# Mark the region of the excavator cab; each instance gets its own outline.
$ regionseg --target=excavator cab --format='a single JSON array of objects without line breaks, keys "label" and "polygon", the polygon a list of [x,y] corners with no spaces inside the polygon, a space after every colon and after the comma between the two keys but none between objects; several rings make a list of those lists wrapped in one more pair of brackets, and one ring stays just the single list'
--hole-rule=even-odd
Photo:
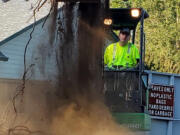
[{"label": "excavator cab", "polygon": [[109,9],[107,12],[107,16],[104,20],[104,27],[107,34],[108,35],[105,44],[105,48],[111,43],[119,41],[118,35],[113,31],[119,30],[123,28],[129,28],[131,31],[132,43],[135,44],[136,30],[137,26],[140,22],[140,32],[139,30],[140,36],[139,49],[140,55],[139,64],[138,68],[110,69],[104,66],[104,75],[105,83],[104,88],[106,103],[113,115],[119,124],[124,124],[133,129],[137,129],[148,130],[150,129],[150,118],[147,113],[146,94],[146,88],[143,81],[142,77],[144,73],[144,68],[145,46],[144,20],[149,17],[148,13],[142,8],[120,8],[116,9]]}]

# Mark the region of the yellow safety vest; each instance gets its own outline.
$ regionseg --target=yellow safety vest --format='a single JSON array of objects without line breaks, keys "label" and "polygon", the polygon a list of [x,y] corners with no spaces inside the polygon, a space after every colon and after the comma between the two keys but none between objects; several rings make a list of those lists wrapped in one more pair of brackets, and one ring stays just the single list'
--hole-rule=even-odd
[{"label": "yellow safety vest", "polygon": [[108,66],[110,69],[113,66],[120,66],[130,68],[135,67],[137,64],[137,59],[141,58],[140,57],[138,48],[133,44],[131,43],[127,43],[126,45],[122,46],[119,45],[119,42],[115,43],[113,43],[108,46],[105,51],[104,58],[104,64]]}]

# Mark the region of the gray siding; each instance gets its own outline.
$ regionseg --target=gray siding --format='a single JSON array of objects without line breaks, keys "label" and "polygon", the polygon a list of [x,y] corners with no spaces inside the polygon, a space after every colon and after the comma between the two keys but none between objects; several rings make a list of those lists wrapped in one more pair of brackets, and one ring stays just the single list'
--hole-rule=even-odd
[{"label": "gray siding", "polygon": [[[19,35],[14,35],[8,39],[4,40],[6,41],[2,41],[3,43],[2,45],[0,42],[0,51],[4,53],[9,59],[7,62],[0,62],[0,69],[1,67],[0,74],[0,78],[21,79],[24,72],[24,62],[23,64],[24,58],[24,52],[25,46],[27,42],[29,39],[30,32],[32,31],[32,26],[29,27],[31,28],[26,28],[23,30],[17,33]],[[35,30],[33,33],[33,37],[28,47],[26,58],[27,58],[27,67],[32,64],[36,64],[34,68],[33,67],[33,72],[29,72],[31,73],[27,76],[31,76],[31,79],[36,79],[40,80],[47,79],[47,76],[44,75],[40,73],[40,70],[38,62],[41,62],[39,61],[35,61],[34,58],[33,54],[36,53],[36,57],[38,53],[38,47],[39,43],[44,44],[44,42],[43,41],[47,34],[45,34],[46,32],[46,30],[42,29],[42,22],[44,21],[40,21],[38,25],[36,25]],[[45,62],[46,62],[48,70],[53,70],[52,64],[48,63],[45,58],[44,61]],[[43,34],[45,37],[42,37]]]}]

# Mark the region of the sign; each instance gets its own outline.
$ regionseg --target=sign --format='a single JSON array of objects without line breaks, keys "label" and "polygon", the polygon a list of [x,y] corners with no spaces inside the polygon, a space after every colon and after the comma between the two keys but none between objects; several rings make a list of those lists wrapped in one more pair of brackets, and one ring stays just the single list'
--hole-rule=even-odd
[{"label": "sign", "polygon": [[148,110],[150,115],[153,116],[164,117],[169,118],[173,118],[174,114],[174,86],[168,86],[164,85],[152,84],[150,89],[149,92],[149,99]]}]

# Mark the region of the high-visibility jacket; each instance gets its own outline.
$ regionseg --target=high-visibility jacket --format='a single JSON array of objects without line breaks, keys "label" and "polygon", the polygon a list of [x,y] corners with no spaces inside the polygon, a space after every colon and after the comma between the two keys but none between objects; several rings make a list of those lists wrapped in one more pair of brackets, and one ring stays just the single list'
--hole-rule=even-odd
[{"label": "high-visibility jacket", "polygon": [[113,66],[120,66],[130,68],[135,67],[137,64],[137,59],[141,58],[140,57],[138,48],[133,44],[131,43],[127,43],[126,45],[122,46],[119,45],[119,42],[115,43],[113,43],[108,46],[105,51],[104,58],[104,64],[108,66],[110,69]]}]

